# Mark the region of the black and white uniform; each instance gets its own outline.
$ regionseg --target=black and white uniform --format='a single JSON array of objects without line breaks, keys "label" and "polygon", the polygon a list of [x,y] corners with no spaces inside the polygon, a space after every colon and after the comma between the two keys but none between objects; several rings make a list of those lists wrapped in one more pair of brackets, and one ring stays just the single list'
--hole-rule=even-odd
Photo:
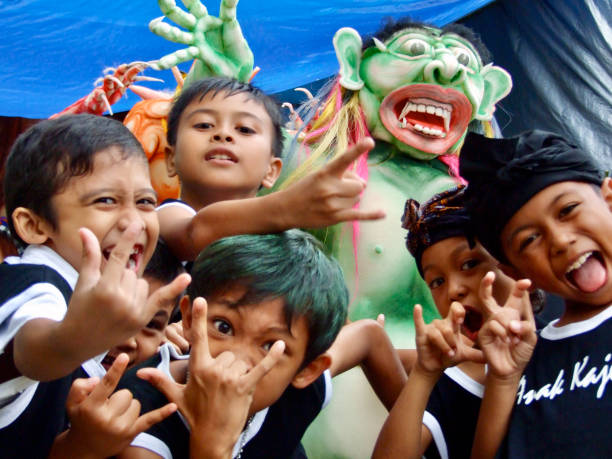
[{"label": "black and white uniform", "polygon": [[512,415],[507,436],[500,451],[502,457],[522,457],[544,458],[586,457],[591,458],[612,457],[612,436],[609,423],[612,419],[612,383],[607,387],[612,381],[612,306],[587,320],[558,327],[553,326],[558,321],[553,321],[541,331],[534,353],[519,383],[516,402]]},{"label": "black and white uniform", "polygon": [[432,440],[424,455],[427,459],[436,458],[444,459],[469,457],[471,449],[484,388],[481,384],[471,378],[457,367],[451,367],[446,369],[431,393],[423,419],[423,424],[428,428],[432,435]]},{"label": "black and white uniform", "polygon": [[[66,312],[68,303],[78,277],[77,271],[54,251],[46,246],[29,245],[21,257],[7,257],[0,267],[0,276],[2,283],[0,290],[0,366],[4,377],[11,377],[0,384],[0,456],[5,457],[46,457],[52,441],[66,426],[65,401],[74,377],[85,376],[83,369],[78,369],[72,374],[54,381],[41,383],[20,375],[14,366],[12,357],[2,355],[22,326],[30,320],[42,318],[61,322]],[[99,357],[83,364],[93,372],[99,365]],[[35,440],[26,441],[24,435]],[[100,375],[96,369],[95,375]]]},{"label": "black and white uniform", "polygon": [[[248,426],[241,434],[234,448],[233,457],[237,457],[242,449],[241,458],[289,459],[300,450],[300,442],[304,432],[317,415],[327,404],[331,397],[331,374],[327,371],[306,389],[295,389],[292,385],[287,389],[276,403],[254,415]],[[185,419],[177,412],[134,439],[132,445],[150,450],[166,459],[189,458],[189,428]],[[157,367],[170,376],[169,365],[171,360],[189,357],[176,355],[172,346],[163,346],[158,354],[148,361],[130,370],[120,382],[118,388],[128,388],[142,405],[142,413],[147,412],[165,405],[168,401],[165,396],[148,383],[137,377],[134,373],[142,366]]]}]

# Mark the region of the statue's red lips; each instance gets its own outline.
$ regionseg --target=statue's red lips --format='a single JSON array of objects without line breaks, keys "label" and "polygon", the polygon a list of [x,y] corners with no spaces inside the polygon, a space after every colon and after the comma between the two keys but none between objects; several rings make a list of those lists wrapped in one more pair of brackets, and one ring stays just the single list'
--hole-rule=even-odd
[{"label": "statue's red lips", "polygon": [[465,132],[471,119],[472,107],[467,97],[457,90],[428,84],[415,84],[402,87],[388,94],[381,104],[379,113],[382,122],[390,133],[404,143],[424,152],[437,155],[446,154]]}]

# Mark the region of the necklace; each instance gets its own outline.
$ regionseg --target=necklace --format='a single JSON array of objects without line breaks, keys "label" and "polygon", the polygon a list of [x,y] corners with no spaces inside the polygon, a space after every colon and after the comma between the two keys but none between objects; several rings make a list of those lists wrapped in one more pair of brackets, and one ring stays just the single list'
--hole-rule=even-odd
[{"label": "necklace", "polygon": [[252,416],[248,418],[245,428],[240,436],[239,449],[236,459],[241,459],[243,451],[246,441],[249,429],[254,418],[254,414]]}]

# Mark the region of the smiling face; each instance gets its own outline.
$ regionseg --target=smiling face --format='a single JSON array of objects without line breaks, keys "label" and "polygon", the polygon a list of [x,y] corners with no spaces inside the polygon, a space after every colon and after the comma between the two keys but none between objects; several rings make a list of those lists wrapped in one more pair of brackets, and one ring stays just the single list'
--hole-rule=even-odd
[{"label": "smiling face", "polygon": [[[612,283],[609,278],[612,265],[612,212],[612,186],[609,178],[603,182],[600,194],[591,184],[575,182],[561,182],[548,186],[534,196],[514,214],[502,231],[502,246],[510,264],[523,276],[530,278],[537,287],[562,296],[566,301],[566,314],[586,315],[612,303]],[[573,309],[574,304],[579,306],[578,310]]]},{"label": "smiling face", "polygon": [[[237,358],[242,360],[251,368],[260,362],[276,340],[283,340],[286,345],[284,353],[278,362],[257,384],[249,414],[253,414],[274,403],[292,382],[298,387],[305,387],[297,383],[298,374],[308,371],[308,367],[301,369],[309,339],[306,317],[295,317],[292,323],[288,328],[284,310],[284,300],[280,298],[268,299],[255,304],[245,304],[241,302],[246,292],[246,287],[235,285],[215,295],[210,296],[208,300],[208,343],[211,356],[215,357],[226,351],[232,352]],[[180,309],[185,313],[184,304],[189,299],[183,298]]]},{"label": "smiling face", "polygon": [[158,220],[155,211],[156,195],[151,186],[146,158],[138,156],[129,156],[124,159],[119,151],[112,147],[95,154],[92,172],[85,175],[72,177],[64,188],[51,198],[51,205],[55,212],[57,224],[54,229],[47,221],[43,222],[47,239],[45,244],[53,249],[72,265],[76,270],[80,269],[82,254],[82,245],[78,230],[82,227],[86,227],[92,231],[99,241],[102,252],[102,270],[108,256],[130,223],[138,222],[143,229],[138,236],[127,266],[141,275],[156,246],[159,231]]},{"label": "smiling face", "polygon": [[476,342],[477,334],[483,322],[482,312],[483,307],[478,294],[481,280],[488,271],[493,271],[497,277],[493,286],[493,296],[501,305],[505,302],[511,290],[512,280],[499,270],[497,261],[478,243],[470,249],[467,239],[461,236],[457,236],[441,240],[425,249],[422,256],[423,276],[429,287],[438,310],[442,317],[446,317],[453,301],[460,301],[466,310],[466,314],[462,327],[462,333],[472,341]]},{"label": "smiling face", "polygon": [[261,186],[271,187],[280,173],[282,162],[271,153],[275,132],[270,117],[262,104],[242,93],[229,96],[221,92],[215,95],[209,93],[200,100],[196,98],[183,111],[178,126],[175,145],[168,150],[168,167],[170,175],[177,174],[181,182],[181,198],[187,202],[200,200],[203,190],[211,197],[207,200],[232,199],[253,197]]}]

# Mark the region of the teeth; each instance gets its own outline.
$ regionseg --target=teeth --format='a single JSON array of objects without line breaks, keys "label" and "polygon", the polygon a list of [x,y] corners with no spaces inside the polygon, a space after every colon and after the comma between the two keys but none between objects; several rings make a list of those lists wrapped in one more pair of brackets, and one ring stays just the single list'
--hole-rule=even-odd
[{"label": "teeth", "polygon": [[[420,103],[418,104],[408,101],[402,110],[398,118],[400,121],[400,126],[404,129],[406,127],[405,123],[406,117],[410,112],[416,112],[433,114],[444,119],[444,132],[439,130],[433,129],[434,133],[430,135],[446,137],[445,133],[449,131],[451,116],[451,110],[441,107],[433,105],[428,105]],[[422,132],[426,132],[420,129],[416,129]],[[442,133],[443,135],[437,134]]]},{"label": "teeth", "polygon": [[136,266],[136,261],[130,258],[127,263],[127,269],[134,270],[135,270]]},{"label": "teeth", "polygon": [[579,257],[571,266],[567,268],[566,273],[567,274],[568,274],[577,269],[580,268],[593,253],[594,252],[588,252]]},{"label": "teeth", "polygon": [[231,157],[227,155],[221,154],[211,155],[210,159],[216,159],[227,160],[231,160]]}]

